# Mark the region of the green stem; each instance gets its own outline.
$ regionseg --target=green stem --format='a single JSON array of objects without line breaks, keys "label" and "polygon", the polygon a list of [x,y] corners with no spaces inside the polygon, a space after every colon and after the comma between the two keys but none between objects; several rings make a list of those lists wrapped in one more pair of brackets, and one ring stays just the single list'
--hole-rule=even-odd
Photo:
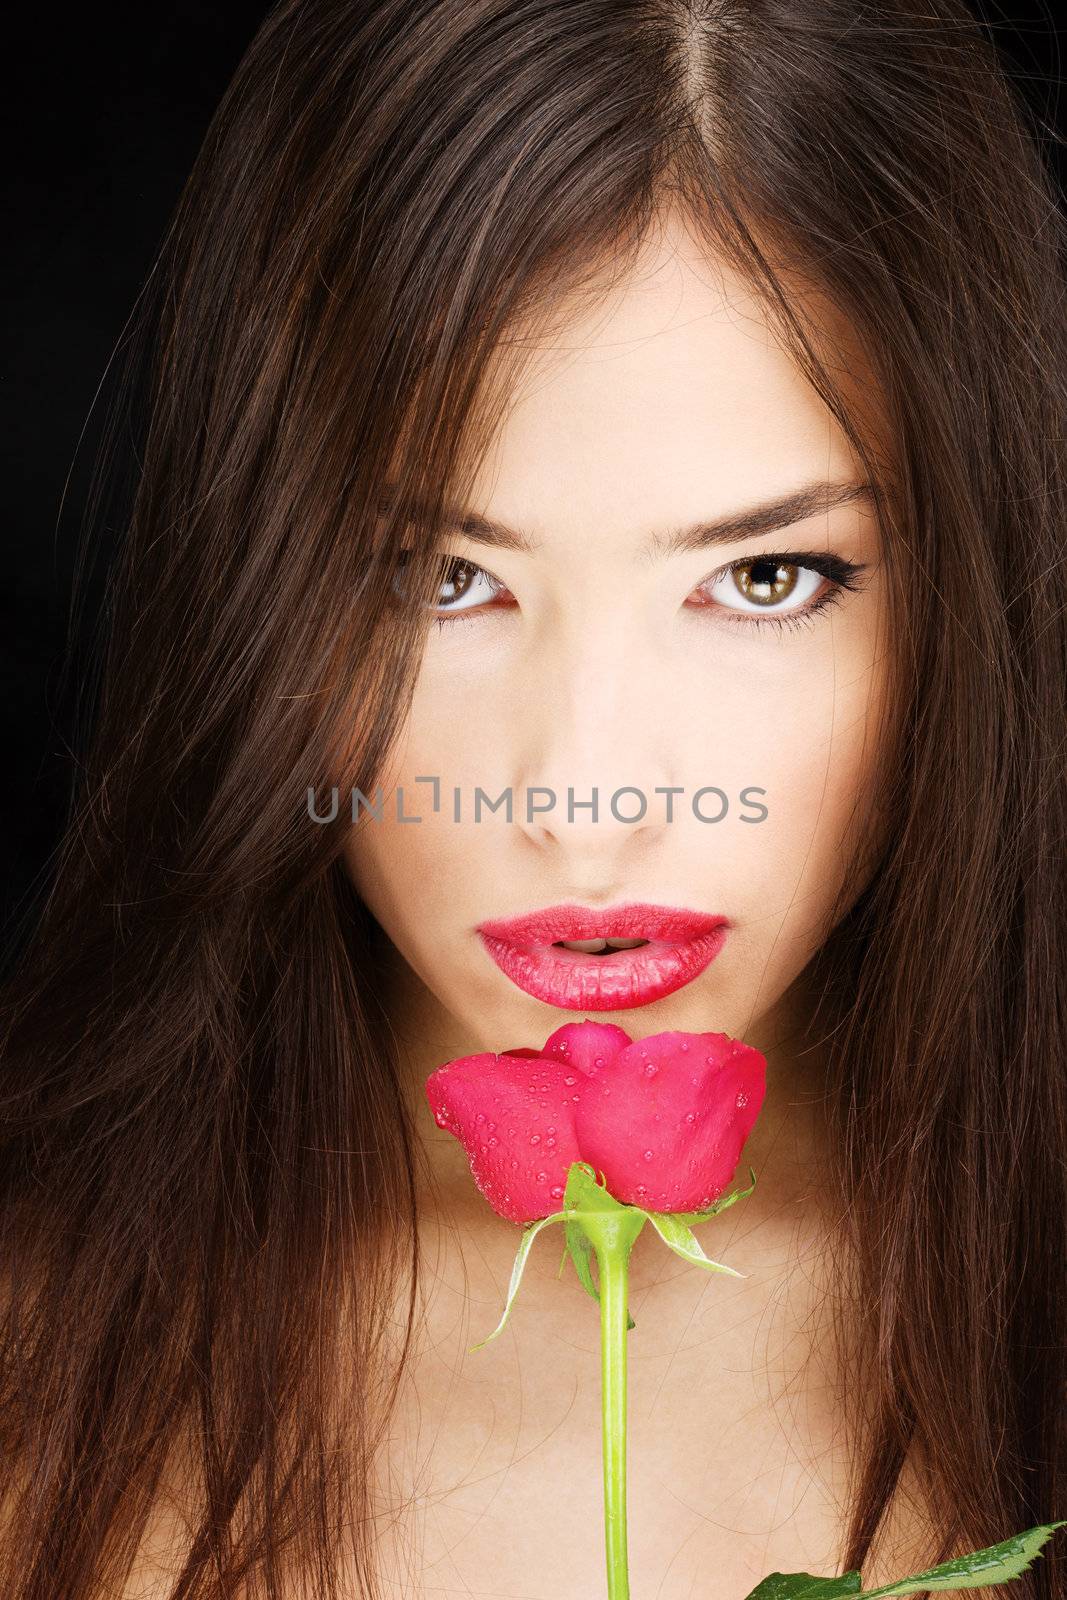
[{"label": "green stem", "polygon": [[581,1222],[597,1253],[601,1320],[602,1442],[608,1600],[629,1600],[626,1492],[628,1265],[630,1248],[647,1218],[642,1211],[622,1211],[583,1216]]}]

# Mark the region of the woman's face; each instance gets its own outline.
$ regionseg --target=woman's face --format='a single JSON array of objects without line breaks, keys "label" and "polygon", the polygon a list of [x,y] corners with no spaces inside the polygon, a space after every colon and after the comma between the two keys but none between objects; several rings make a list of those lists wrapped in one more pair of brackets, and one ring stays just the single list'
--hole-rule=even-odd
[{"label": "woman's face", "polygon": [[[559,1024],[592,1015],[637,1037],[669,1029],[726,1031],[754,1042],[847,905],[836,903],[850,861],[866,876],[880,837],[869,794],[889,676],[879,531],[860,465],[834,418],[800,375],[744,283],[671,223],[609,300],[576,316],[527,366],[463,515],[481,524],[445,533],[441,547],[454,561],[440,591],[407,724],[391,771],[381,774],[383,815],[350,828],[345,860],[355,886],[397,950],[404,999],[470,1050],[540,1043]],[[487,942],[479,925],[563,905],[596,915],[634,903],[690,911],[691,922],[654,921],[643,909],[613,924],[624,937],[651,940],[643,955],[566,951],[554,943],[609,931],[613,923],[547,922]],[[849,379],[863,405],[863,378]]]}]

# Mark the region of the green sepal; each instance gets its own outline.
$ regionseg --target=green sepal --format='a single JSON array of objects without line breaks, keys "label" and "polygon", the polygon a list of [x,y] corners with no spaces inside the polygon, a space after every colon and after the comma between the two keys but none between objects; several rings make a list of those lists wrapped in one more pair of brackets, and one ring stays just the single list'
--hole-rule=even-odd
[{"label": "green sepal", "polygon": [[606,1176],[601,1170],[599,1177],[591,1164],[577,1159],[569,1168],[564,1196],[564,1207],[597,1213],[615,1212],[633,1208],[628,1207],[614,1197],[607,1188]]},{"label": "green sepal", "polygon": [[669,1213],[647,1212],[647,1216],[667,1245],[685,1260],[711,1271],[716,1271],[743,1278],[748,1276],[707,1257],[699,1242],[679,1214]]},{"label": "green sepal", "polygon": [[668,1213],[689,1226],[693,1226],[718,1214],[740,1199],[746,1197],[752,1193],[756,1185],[756,1173],[750,1165],[749,1170],[752,1181],[748,1187],[720,1197],[707,1209],[700,1211]]},{"label": "green sepal", "polygon": [[921,1591],[948,1592],[989,1587],[1018,1577],[1029,1568],[1053,1530],[1067,1525],[1065,1519],[1045,1525],[1039,1525],[999,1543],[940,1564],[912,1576],[869,1590],[860,1588],[860,1573],[851,1572],[837,1578],[817,1578],[805,1573],[789,1574],[775,1573],[766,1578],[747,1596],[745,1600],[833,1600],[840,1595],[855,1595],[860,1600],[911,1594]]},{"label": "green sepal", "polygon": [[524,1228],[511,1273],[504,1311],[496,1328],[483,1340],[468,1348],[468,1354],[481,1348],[500,1333],[505,1324],[520,1283],[527,1256],[534,1238],[542,1228],[552,1223],[565,1220],[567,1213],[562,1210],[529,1223]]},{"label": "green sepal", "polygon": [[[620,1203],[607,1188],[605,1174],[584,1161],[574,1161],[568,1170],[562,1210],[525,1225],[513,1266],[504,1311],[496,1328],[483,1340],[468,1348],[470,1353],[483,1347],[503,1329],[519,1286],[529,1250],[538,1231],[549,1224],[560,1221],[565,1223],[565,1244],[558,1275],[562,1270],[568,1253],[573,1261],[579,1280],[589,1295],[599,1302],[599,1291],[590,1269],[595,1246],[582,1223],[582,1217],[594,1218],[622,1211],[648,1218],[671,1249],[693,1264],[739,1277],[748,1276],[707,1257],[689,1227],[710,1218],[753,1191],[757,1174],[750,1166],[751,1186],[720,1198],[705,1211],[678,1213],[659,1213]],[[627,1331],[637,1326],[627,1311]]]},{"label": "green sepal", "polygon": [[579,1280],[590,1296],[599,1301],[599,1293],[592,1276],[590,1264],[593,1253],[591,1242],[580,1227],[572,1221],[566,1221],[565,1226],[565,1243],[560,1268],[560,1274],[568,1256],[573,1260]]}]

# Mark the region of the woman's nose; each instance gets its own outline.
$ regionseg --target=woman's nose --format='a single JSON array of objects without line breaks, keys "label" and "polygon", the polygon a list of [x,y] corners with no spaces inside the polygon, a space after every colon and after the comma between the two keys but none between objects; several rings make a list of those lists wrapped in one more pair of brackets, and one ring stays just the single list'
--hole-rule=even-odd
[{"label": "woman's nose", "polygon": [[651,664],[646,671],[623,655],[593,659],[581,651],[539,678],[536,692],[526,697],[526,710],[516,721],[519,743],[514,782],[517,820],[526,836],[544,850],[571,856],[576,880],[613,869],[620,857],[638,848],[646,850],[663,835],[672,808],[667,790],[677,785],[671,750],[667,684]]}]

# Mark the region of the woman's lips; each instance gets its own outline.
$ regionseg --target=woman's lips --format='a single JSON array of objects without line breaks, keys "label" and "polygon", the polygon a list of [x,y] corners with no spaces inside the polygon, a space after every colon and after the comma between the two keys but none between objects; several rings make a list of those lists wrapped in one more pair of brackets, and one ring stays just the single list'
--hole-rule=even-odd
[{"label": "woman's lips", "polygon": [[[503,973],[525,992],[559,1008],[577,1010],[615,1010],[647,1004],[677,990],[701,974],[722,948],[729,925],[727,918],[676,907],[631,903],[601,910],[571,904],[552,907],[521,917],[483,921],[477,930],[488,953]],[[611,938],[643,938],[649,942],[639,947],[596,955],[558,948],[557,942]]]}]

